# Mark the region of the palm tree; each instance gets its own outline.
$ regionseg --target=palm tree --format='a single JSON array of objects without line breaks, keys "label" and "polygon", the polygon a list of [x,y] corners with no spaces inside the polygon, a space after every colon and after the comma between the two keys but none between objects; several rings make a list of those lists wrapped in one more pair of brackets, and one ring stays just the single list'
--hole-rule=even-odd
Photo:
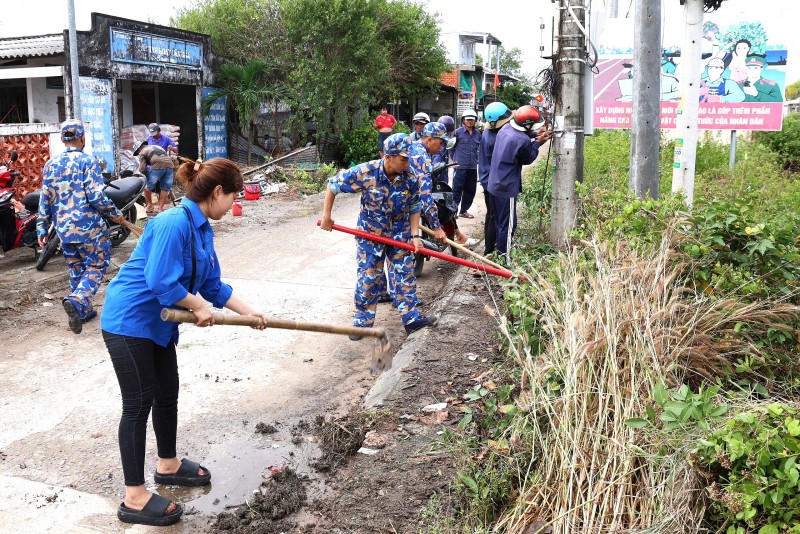
[{"label": "palm tree", "polygon": [[240,126],[247,125],[248,146],[247,165],[251,165],[251,149],[253,141],[254,124],[260,113],[262,106],[265,102],[285,100],[289,98],[289,92],[285,85],[278,83],[273,83],[272,69],[265,61],[258,59],[252,59],[242,66],[234,63],[228,63],[222,66],[219,72],[218,79],[222,87],[209,95],[202,103],[202,112],[205,116],[210,112],[211,106],[221,98],[227,98],[239,116]]}]

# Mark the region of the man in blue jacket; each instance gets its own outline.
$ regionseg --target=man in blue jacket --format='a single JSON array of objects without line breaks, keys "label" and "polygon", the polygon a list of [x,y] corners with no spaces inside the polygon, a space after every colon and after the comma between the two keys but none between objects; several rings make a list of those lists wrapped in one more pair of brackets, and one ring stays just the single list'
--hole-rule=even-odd
[{"label": "man in blue jacket", "polygon": [[512,237],[517,225],[516,202],[522,187],[522,166],[532,164],[538,156],[539,147],[552,137],[552,132],[547,131],[542,122],[540,113],[534,106],[525,105],[514,111],[512,120],[498,132],[493,151],[488,181],[488,189],[493,199],[497,237],[497,252],[507,263],[511,245]]},{"label": "man in blue jacket", "polygon": [[493,102],[486,107],[484,114],[486,125],[482,133],[479,154],[479,180],[483,188],[486,208],[486,215],[484,225],[484,240],[485,246],[484,255],[488,255],[496,250],[496,235],[495,212],[493,205],[492,195],[488,192],[488,186],[491,162],[497,134],[501,128],[511,120],[512,112],[503,102]]},{"label": "man in blue jacket", "polygon": [[458,212],[460,217],[471,219],[475,217],[467,212],[471,206],[475,196],[477,187],[477,176],[478,156],[481,134],[476,128],[477,114],[472,110],[468,110],[462,115],[463,126],[455,130],[454,135],[456,142],[451,159],[458,164],[453,179],[453,194],[456,205],[460,205]]}]

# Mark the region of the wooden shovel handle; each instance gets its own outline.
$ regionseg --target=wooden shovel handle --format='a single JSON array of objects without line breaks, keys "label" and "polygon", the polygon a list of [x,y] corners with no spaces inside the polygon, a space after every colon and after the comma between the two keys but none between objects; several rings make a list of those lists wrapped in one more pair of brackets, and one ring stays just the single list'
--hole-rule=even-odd
[{"label": "wooden shovel handle", "polygon": [[[459,250],[485,263],[498,269],[507,270],[506,268],[492,261],[487,258],[476,253],[464,246],[453,241],[449,239],[445,239],[447,244],[454,247]],[[426,227],[420,225],[420,229],[425,233],[431,236],[435,236],[434,231]]]},{"label": "wooden shovel handle", "polygon": [[[375,328],[369,328],[337,325],[270,318],[266,323],[266,328],[273,328],[350,335],[368,336],[380,338],[386,337],[385,329],[379,327]],[[214,324],[249,326],[258,326],[262,324],[262,320],[258,317],[214,312],[213,317]],[[197,319],[192,311],[163,308],[160,315],[161,319],[168,322],[195,323]]]},{"label": "wooden shovel handle", "polygon": [[140,237],[142,236],[144,229],[124,219],[121,224],[121,225],[129,229],[135,236]]}]

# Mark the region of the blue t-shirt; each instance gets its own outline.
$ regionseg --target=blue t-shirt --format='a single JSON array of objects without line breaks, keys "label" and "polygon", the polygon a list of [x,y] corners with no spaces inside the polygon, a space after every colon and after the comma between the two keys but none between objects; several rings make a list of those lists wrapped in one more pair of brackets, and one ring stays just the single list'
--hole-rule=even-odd
[{"label": "blue t-shirt", "polygon": [[152,135],[148,137],[146,141],[148,145],[152,145],[159,146],[169,153],[168,147],[172,146],[177,148],[177,146],[172,139],[162,133],[157,141]]},{"label": "blue t-shirt", "polygon": [[195,243],[196,267],[194,291],[218,308],[222,308],[232,295],[232,287],[220,281],[221,272],[213,242],[214,233],[209,222],[196,203],[184,197],[181,204],[190,210],[191,222],[184,208],[172,209],[149,221],[144,233],[131,256],[108,286],[101,318],[101,329],[113,334],[150,339],[159,345],[166,347],[170,341],[178,343],[178,324],[160,320],[160,314],[162,307],[176,307],[175,303],[188,296],[192,270],[191,238]]}]

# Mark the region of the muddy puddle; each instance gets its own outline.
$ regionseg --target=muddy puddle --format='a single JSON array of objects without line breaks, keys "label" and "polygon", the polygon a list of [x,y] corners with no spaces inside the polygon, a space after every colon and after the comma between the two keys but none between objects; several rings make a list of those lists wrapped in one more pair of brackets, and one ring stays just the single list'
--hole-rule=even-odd
[{"label": "muddy puddle", "polygon": [[[274,433],[254,432],[254,439],[210,446],[207,460],[202,463],[212,474],[212,482],[207,486],[198,488],[165,486],[158,486],[158,493],[167,498],[184,503],[192,514],[215,516],[222,512],[230,511],[252,499],[257,488],[277,473],[288,468],[299,474],[309,476],[308,493],[312,497],[324,491],[323,482],[312,475],[314,471],[310,466],[321,454],[310,426],[302,420],[293,425],[285,424],[275,425],[278,431]],[[259,429],[274,425],[270,423],[258,423]]]}]

